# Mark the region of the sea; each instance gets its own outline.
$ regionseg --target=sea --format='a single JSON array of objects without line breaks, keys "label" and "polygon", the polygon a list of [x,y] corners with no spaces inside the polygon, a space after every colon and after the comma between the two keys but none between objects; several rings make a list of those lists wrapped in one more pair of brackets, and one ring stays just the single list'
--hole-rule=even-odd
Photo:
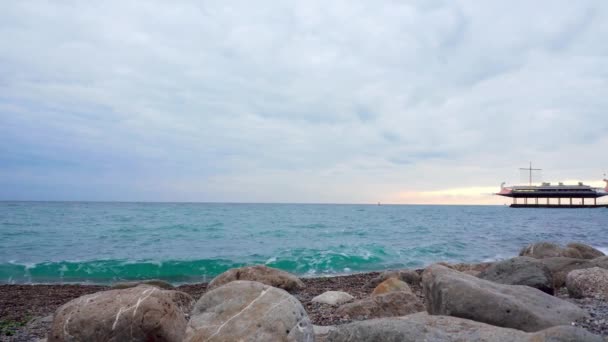
[{"label": "sea", "polygon": [[549,241],[565,244],[574,241],[586,243],[604,251],[608,250],[608,209],[514,209],[504,206],[368,205],[312,204],[145,203],[58,202],[0,202],[0,284],[61,283],[106,284],[118,281],[146,279],[161,279],[176,284],[207,281],[228,269],[245,265],[263,264],[306,277],[328,276],[403,268],[420,268],[435,262],[478,262],[498,260],[516,256],[521,248],[532,242]]}]

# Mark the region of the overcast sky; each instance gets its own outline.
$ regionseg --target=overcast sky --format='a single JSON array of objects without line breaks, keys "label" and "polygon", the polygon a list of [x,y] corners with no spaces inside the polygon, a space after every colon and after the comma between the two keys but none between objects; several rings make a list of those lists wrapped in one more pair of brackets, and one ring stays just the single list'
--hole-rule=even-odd
[{"label": "overcast sky", "polygon": [[0,1],[0,199],[35,200],[212,201],[249,202],[432,203],[502,203],[506,201],[489,195],[503,182],[520,183],[519,170],[531,161],[543,170],[543,181],[580,180],[599,182],[608,168],[608,1],[269,1]]}]

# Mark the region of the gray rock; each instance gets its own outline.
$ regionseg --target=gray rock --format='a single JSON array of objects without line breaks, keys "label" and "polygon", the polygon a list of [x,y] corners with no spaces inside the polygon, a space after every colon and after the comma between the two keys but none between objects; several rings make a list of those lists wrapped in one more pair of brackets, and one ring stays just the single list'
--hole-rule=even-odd
[{"label": "gray rock", "polygon": [[602,299],[608,299],[608,270],[594,266],[593,268],[574,270],[568,273],[566,282],[566,286],[571,297],[578,298],[588,297]]},{"label": "gray rock", "polygon": [[312,300],[313,303],[318,303],[332,305],[338,305],[346,303],[351,301],[355,298],[353,296],[345,292],[339,291],[327,291],[322,294],[315,297]]},{"label": "gray rock", "polygon": [[445,262],[440,262],[436,264],[438,264],[460,272],[475,276],[482,272],[493,265],[493,262],[473,263],[459,263],[453,264]]},{"label": "gray rock", "polygon": [[494,263],[487,269],[478,275],[479,278],[502,284],[513,285],[524,285],[536,288],[551,295],[554,293],[552,274],[548,267],[543,264],[536,259],[528,257],[518,257]]},{"label": "gray rock", "polygon": [[406,270],[400,270],[386,271],[371,280],[366,286],[367,288],[372,289],[376,287],[381,283],[390,278],[396,278],[409,284],[409,285],[418,286],[420,285],[421,277],[417,271],[413,270]]},{"label": "gray rock", "polygon": [[315,325],[313,326],[315,337],[315,342],[325,342],[331,331],[335,330],[337,328],[334,326],[321,326]]},{"label": "gray rock", "polygon": [[231,269],[219,275],[208,284],[208,289],[214,289],[235,280],[246,280],[259,282],[271,286],[283,289],[287,291],[291,291],[303,288],[306,285],[297,277],[287,272],[262,265],[257,265],[255,266],[251,266]]},{"label": "gray rock", "polygon": [[206,293],[196,302],[186,332],[185,342],[204,341],[312,341],[314,337],[314,330],[306,312],[300,302],[286,291],[257,282],[247,281],[234,281]]},{"label": "gray rock", "polygon": [[158,287],[162,289],[171,290],[175,289],[175,287],[169,283],[164,281],[155,279],[138,281],[126,282],[122,282],[114,283],[111,288],[114,289],[122,289],[134,287],[141,285],[147,285],[154,286]]},{"label": "gray rock", "polygon": [[529,245],[525,247],[520,251],[519,256],[526,256],[541,259],[552,257],[567,257],[581,259],[583,258],[581,253],[577,249],[568,247],[564,248],[554,243],[546,242],[537,242]]},{"label": "gray rock", "polygon": [[410,342],[486,342],[490,341],[513,342],[601,342],[603,338],[592,334],[583,329],[570,326],[560,326],[554,327],[534,333],[528,333],[512,329],[498,327],[461,318],[446,316],[431,316],[425,313],[419,313],[397,318],[386,318],[363,321],[342,325],[330,332],[326,342],[349,342],[353,341],[364,342],[389,341]]},{"label": "gray rock", "polygon": [[469,319],[498,326],[512,328],[532,332],[559,325],[567,325],[574,321],[588,317],[587,313],[575,305],[528,286],[498,284],[472,276],[436,264],[428,267],[423,274],[423,285],[427,303],[427,311],[432,314],[439,315],[447,315]]},{"label": "gray rock", "polygon": [[602,252],[586,244],[573,242],[568,244],[567,247],[575,249],[579,251],[583,259],[593,259],[604,256],[606,255]]},{"label": "gray rock", "polygon": [[345,304],[338,308],[336,314],[343,317],[348,317],[355,320],[363,320],[373,318],[401,316],[417,312],[424,311],[424,307],[420,300],[411,292],[399,291],[395,292],[389,292],[385,294],[377,295],[362,299],[351,303]]},{"label": "gray rock", "polygon": [[187,294],[176,291],[169,291],[150,286],[142,285],[136,287],[124,289],[104,291],[80,297],[69,302],[59,308],[55,314],[48,337],[49,342],[62,341],[176,341],[182,341],[187,323],[186,315],[190,307],[184,303],[192,302],[192,298]]},{"label": "gray rock", "polygon": [[608,257],[604,256],[590,260],[561,257],[557,257],[541,259],[540,262],[549,268],[552,274],[555,289],[562,288],[565,284],[567,274],[573,270],[597,267],[608,269]]}]

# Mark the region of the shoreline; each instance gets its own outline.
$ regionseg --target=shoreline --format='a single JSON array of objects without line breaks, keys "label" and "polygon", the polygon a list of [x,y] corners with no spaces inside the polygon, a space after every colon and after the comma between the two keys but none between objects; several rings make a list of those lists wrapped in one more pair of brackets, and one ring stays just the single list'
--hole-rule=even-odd
[{"label": "shoreline", "polygon": [[[118,281],[108,284],[76,283],[18,284],[0,284],[0,341],[44,341],[53,319],[53,315],[59,307],[75,298],[111,289]],[[305,286],[290,293],[301,303],[313,324],[317,326],[334,326],[352,322],[357,320],[338,313],[339,306],[311,302],[313,298],[327,291],[345,291],[357,300],[364,299],[369,296],[376,286],[375,281],[387,271],[404,270],[414,271],[420,275],[425,268],[403,268],[401,269],[383,269],[378,271],[360,272],[344,274],[327,274],[304,276],[298,276]],[[608,300],[596,298],[587,298],[579,299],[571,298],[564,287],[556,288],[555,297],[571,302],[589,313],[590,318],[583,321],[576,321],[573,325],[582,327],[593,333],[608,337]],[[438,263],[458,271],[474,276],[498,261],[486,261],[474,263]],[[195,282],[183,284],[173,284],[174,290],[185,292],[196,300],[206,293],[209,282]],[[425,306],[427,301],[421,283],[410,283],[409,286],[414,296]],[[145,281],[140,279],[134,282]]]},{"label": "shoreline", "polygon": [[[71,300],[88,294],[111,289],[111,285],[75,284],[0,284],[0,291],[0,315],[1,341],[29,341],[44,338],[51,321],[49,317],[54,313],[57,308]],[[312,322],[316,325],[326,325],[339,324],[351,322],[333,314],[337,307],[319,304],[310,302],[312,298],[326,291],[334,290],[347,292],[357,299],[365,298],[370,290],[364,285],[384,271],[365,272],[354,274],[329,276],[303,277],[299,278],[306,284],[306,287],[293,293],[305,308]],[[198,298],[206,292],[208,282],[177,285],[175,289],[190,294],[193,298]],[[10,336],[5,335],[6,327],[11,328],[11,324],[15,328]],[[420,288],[413,291],[420,292]]]}]

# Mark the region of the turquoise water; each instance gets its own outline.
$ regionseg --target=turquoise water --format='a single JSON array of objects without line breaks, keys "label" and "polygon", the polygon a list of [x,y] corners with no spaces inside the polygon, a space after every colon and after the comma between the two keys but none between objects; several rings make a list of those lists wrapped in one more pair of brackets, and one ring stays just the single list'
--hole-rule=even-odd
[{"label": "turquoise water", "polygon": [[176,283],[205,281],[231,267],[260,263],[305,276],[349,273],[407,267],[421,267],[436,261],[474,262],[512,257],[524,244],[541,240],[561,242],[580,241],[601,248],[608,248],[608,209],[512,209],[500,206],[405,206],[286,204],[129,203],[47,202],[0,202],[0,283],[44,283],[63,282],[106,283],[118,280],[160,278]]}]

